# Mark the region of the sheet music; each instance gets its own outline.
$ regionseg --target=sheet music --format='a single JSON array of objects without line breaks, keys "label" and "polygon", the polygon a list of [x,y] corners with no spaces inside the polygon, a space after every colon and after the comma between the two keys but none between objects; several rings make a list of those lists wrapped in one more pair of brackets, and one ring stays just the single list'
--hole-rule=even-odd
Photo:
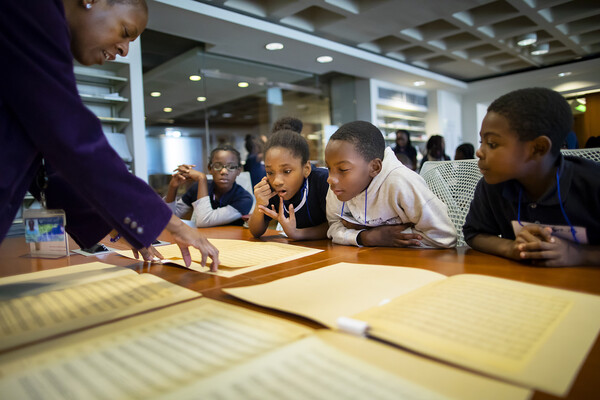
[{"label": "sheet music", "polygon": [[[268,242],[254,242],[241,240],[223,239],[208,239],[219,251],[220,271],[214,274],[227,277],[231,277],[254,270],[308,256],[323,251],[316,249],[282,243]],[[179,247],[175,245],[167,245],[157,249],[164,257],[166,261],[185,266]],[[202,272],[210,272],[208,267],[201,267],[201,253],[195,249],[190,249],[193,263],[190,269]],[[131,249],[117,252],[126,257],[134,258]]]},{"label": "sheet music", "polygon": [[176,389],[218,372],[310,333],[311,330],[292,323],[208,299],[200,299],[115,323],[51,342],[0,358],[0,393],[8,398],[31,399],[62,399],[66,398],[91,399],[145,398]]},{"label": "sheet music", "polygon": [[561,396],[565,395],[600,327],[600,297],[477,275],[458,275],[397,298],[385,305],[360,313],[354,317],[370,324],[370,335],[387,340],[426,354],[508,379]]},{"label": "sheet music", "polygon": [[249,398],[265,400],[296,399],[338,399],[342,400],[355,399],[390,400],[404,399],[408,400],[425,399],[437,400],[448,398],[429,389],[415,385],[411,382],[336,350],[313,337],[311,337],[287,346],[276,353],[272,353],[254,362],[236,368],[210,380],[200,382],[179,392],[164,396],[164,399],[197,399],[216,400]]},{"label": "sheet music", "polygon": [[366,339],[325,331],[320,332],[217,375],[161,397],[161,399],[212,399],[217,400],[250,398],[263,400],[298,399],[394,399],[459,399],[463,400],[498,399],[528,399],[529,391],[432,362]]},{"label": "sheet music", "polygon": [[32,290],[32,294],[0,300],[0,349],[5,349],[16,345],[107,320],[133,314],[148,309],[199,296],[199,294],[187,289],[169,283],[155,276],[147,274],[139,275],[133,272],[107,279],[95,279],[87,283],[77,284],[65,282],[56,290],[52,290],[52,286],[39,290]]}]

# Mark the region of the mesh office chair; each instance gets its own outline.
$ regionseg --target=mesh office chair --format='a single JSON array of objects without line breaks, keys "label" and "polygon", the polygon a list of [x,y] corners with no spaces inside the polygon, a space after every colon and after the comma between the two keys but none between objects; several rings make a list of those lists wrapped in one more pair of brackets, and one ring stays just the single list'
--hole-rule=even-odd
[{"label": "mesh office chair", "polygon": [[421,174],[431,191],[441,200],[445,203],[448,209],[448,214],[457,231],[457,246],[462,246],[466,245],[462,231],[462,227],[466,218],[474,192],[476,185],[482,176],[477,164],[476,158],[470,160],[448,161],[436,161],[426,162],[423,167]]},{"label": "mesh office chair", "polygon": [[[477,165],[477,159],[471,160],[427,162],[424,165],[420,174],[425,180],[431,191],[447,205],[449,216],[457,229],[458,237],[457,245],[462,246],[466,245],[462,231],[463,226],[473,197],[476,185],[482,176]],[[592,148],[588,149],[561,149],[562,155],[576,156],[592,160],[596,162],[600,162],[600,148]]]}]

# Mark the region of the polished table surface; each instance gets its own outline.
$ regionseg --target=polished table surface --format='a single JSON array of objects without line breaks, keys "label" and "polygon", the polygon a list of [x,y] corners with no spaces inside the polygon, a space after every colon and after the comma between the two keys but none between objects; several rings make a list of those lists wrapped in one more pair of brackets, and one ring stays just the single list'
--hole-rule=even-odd
[{"label": "polished table surface", "polygon": [[[205,274],[168,264],[146,264],[122,257],[113,253],[98,256],[86,257],[78,254],[53,260],[28,257],[28,247],[23,237],[5,239],[0,245],[0,277],[97,261],[127,267],[140,272],[149,272],[174,283],[199,292],[208,297],[281,317],[315,328],[322,326],[309,320],[273,310],[269,310],[246,303],[224,293],[221,288],[244,286],[267,282],[340,262],[402,266],[432,270],[448,276],[465,273],[487,275],[553,287],[600,295],[600,267],[540,268],[481,253],[468,248],[461,248],[445,250],[384,248],[361,248],[335,245],[326,240],[298,242],[293,242],[273,231],[269,231],[260,240],[287,243],[325,250],[310,256],[257,270],[230,278]],[[600,391],[600,340],[597,339],[579,373],[567,399],[587,399],[598,398]],[[255,240],[247,229],[229,226],[199,229],[209,238]],[[557,397],[536,391],[533,399],[553,399]],[[110,247],[125,248],[122,244],[103,241]],[[171,239],[168,233],[164,233],[160,238],[167,241]],[[78,247],[71,241],[72,248]]]}]

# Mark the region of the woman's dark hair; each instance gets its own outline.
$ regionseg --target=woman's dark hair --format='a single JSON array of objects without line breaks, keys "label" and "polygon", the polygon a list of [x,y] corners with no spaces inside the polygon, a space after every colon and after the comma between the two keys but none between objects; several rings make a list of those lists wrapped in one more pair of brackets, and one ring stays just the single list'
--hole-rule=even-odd
[{"label": "woman's dark hair", "polygon": [[274,122],[271,133],[274,133],[283,130],[290,130],[295,132],[299,134],[301,133],[303,128],[303,124],[301,120],[293,117],[283,117]]},{"label": "woman's dark hair", "polygon": [[400,134],[404,134],[407,138],[407,143],[406,147],[411,147],[412,145],[411,141],[410,134],[407,130],[402,129],[395,131],[397,137],[399,133]]},{"label": "woman's dark hair", "polygon": [[445,142],[443,136],[439,135],[432,135],[428,140],[426,145],[426,149],[429,151],[430,150],[434,147],[436,146],[440,148],[445,151]]},{"label": "woman's dark hair", "polygon": [[463,159],[474,159],[475,157],[475,150],[473,145],[469,143],[463,143],[457,147],[455,153],[457,152],[461,152],[464,157]]},{"label": "woman's dark hair", "polygon": [[290,150],[294,157],[301,159],[303,166],[309,159],[309,148],[308,143],[304,137],[296,132],[288,129],[289,130],[281,130],[276,132],[269,138],[265,147],[265,155],[268,150],[274,147],[281,147]]},{"label": "woman's dark hair", "polygon": [[209,158],[209,165],[211,165],[215,154],[220,151],[225,151],[232,152],[236,157],[238,166],[241,166],[241,158],[240,154],[236,149],[231,146],[227,145],[223,145],[215,148],[211,151]]},{"label": "woman's dark hair", "polygon": [[245,138],[245,148],[249,154],[253,154],[262,153],[262,149],[263,145],[262,141],[254,136],[255,135],[248,134]]}]

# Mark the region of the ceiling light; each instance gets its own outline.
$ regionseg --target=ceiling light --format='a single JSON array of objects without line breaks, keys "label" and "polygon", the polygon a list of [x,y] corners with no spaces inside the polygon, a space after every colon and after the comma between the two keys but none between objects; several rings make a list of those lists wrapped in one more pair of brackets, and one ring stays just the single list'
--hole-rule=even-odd
[{"label": "ceiling light", "polygon": [[189,76],[189,78],[191,81],[200,81],[201,79],[202,78],[198,75],[193,75]]},{"label": "ceiling light", "polygon": [[198,96],[200,97],[197,97],[197,101],[202,102],[206,101],[206,97],[202,96]]},{"label": "ceiling light", "polygon": [[246,115],[245,114],[244,119],[252,119],[255,117],[252,115]]},{"label": "ceiling light", "polygon": [[157,91],[155,92],[151,92],[150,95],[152,97],[159,97],[161,96],[161,92],[157,92]]},{"label": "ceiling light", "polygon": [[283,49],[284,45],[280,43],[274,42],[273,43],[269,43],[264,47],[268,50],[274,51],[272,50],[278,50]]},{"label": "ceiling light", "polygon": [[239,82],[238,85],[238,87],[243,88],[245,88],[249,86],[248,82]]},{"label": "ceiling light", "polygon": [[560,77],[564,77],[569,76],[573,73],[569,72],[562,72],[557,75]]},{"label": "ceiling light", "polygon": [[576,110],[580,112],[586,112],[586,106],[581,104],[577,106],[576,105],[575,110]]},{"label": "ceiling light", "polygon": [[172,128],[167,128],[165,131],[165,135],[168,137],[173,137],[177,138],[182,136],[181,131],[177,130],[172,130]]},{"label": "ceiling light", "polygon": [[533,49],[530,54],[536,56],[547,54],[549,51],[549,43],[543,43],[533,47]]},{"label": "ceiling light", "polygon": [[163,111],[168,113],[173,111],[174,110],[170,107],[165,107],[164,109],[163,107]]},{"label": "ceiling light", "polygon": [[528,46],[533,44],[537,42],[537,34],[535,33],[528,33],[517,38],[517,44],[520,46]]},{"label": "ceiling light", "polygon": [[230,113],[223,113],[222,116],[224,118],[231,118],[232,116],[232,114]]},{"label": "ceiling light", "polygon": [[586,104],[586,99],[585,97],[583,98],[577,98],[576,101],[581,104],[585,104],[584,105]]},{"label": "ceiling light", "polygon": [[333,58],[330,56],[321,56],[317,58],[316,61],[320,63],[329,63],[333,61]]},{"label": "ceiling light", "polygon": [[417,81],[413,82],[413,85],[416,86],[422,86],[426,84],[426,82],[424,81]]}]

